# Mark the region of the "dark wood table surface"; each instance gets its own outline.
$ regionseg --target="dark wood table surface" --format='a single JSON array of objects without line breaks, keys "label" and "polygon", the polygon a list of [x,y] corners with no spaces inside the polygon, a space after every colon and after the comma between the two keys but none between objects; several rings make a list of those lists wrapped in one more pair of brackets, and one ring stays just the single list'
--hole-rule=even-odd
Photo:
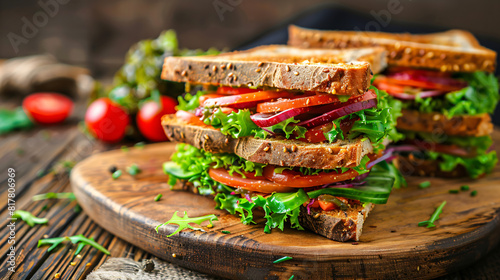
[{"label": "dark wood table surface", "polygon": [[[84,212],[75,211],[76,202],[66,199],[54,200],[32,201],[32,197],[37,194],[51,192],[71,192],[68,173],[65,164],[77,162],[92,154],[111,149],[119,148],[123,143],[116,145],[107,145],[89,138],[81,132],[78,126],[84,111],[83,105],[80,105],[75,116],[62,125],[46,127],[37,127],[27,131],[16,132],[0,137],[0,245],[0,279],[53,279],[58,272],[61,279],[84,279],[92,271],[98,268],[110,257],[89,246],[85,246],[79,257],[74,256],[75,245],[65,243],[52,252],[47,252],[48,246],[37,248],[38,239],[82,234],[88,237],[92,237],[111,252],[111,257],[124,257],[139,260],[154,256],[108,233],[91,220]],[[49,218],[49,225],[37,225],[31,228],[25,222],[17,221],[15,231],[15,273],[8,270],[8,256],[9,248],[12,244],[8,243],[10,217],[7,205],[8,194],[7,181],[9,168],[15,169],[16,180],[15,195],[15,208],[32,212],[35,216]],[[500,245],[481,260],[461,271],[442,277],[442,279],[500,279]],[[5,107],[3,102],[0,107]]]}]

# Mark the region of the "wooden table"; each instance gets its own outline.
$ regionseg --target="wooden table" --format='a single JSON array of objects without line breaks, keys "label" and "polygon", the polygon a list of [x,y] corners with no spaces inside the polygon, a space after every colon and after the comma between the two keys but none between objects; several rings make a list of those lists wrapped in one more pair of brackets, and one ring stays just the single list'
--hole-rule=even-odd
[{"label": "wooden table", "polygon": [[[81,234],[93,238],[111,252],[111,257],[123,257],[139,260],[153,257],[153,256],[105,231],[96,224],[83,212],[75,212],[76,202],[67,200],[49,200],[33,202],[31,199],[35,194],[51,192],[70,192],[68,172],[64,168],[64,162],[76,162],[94,153],[120,147],[121,145],[108,145],[88,139],[78,128],[79,118],[74,118],[59,126],[45,127],[38,127],[28,131],[13,133],[0,137],[0,222],[0,279],[53,279],[56,273],[60,273],[60,279],[83,279],[93,270],[99,268],[109,257],[89,246],[85,247],[78,258],[74,256],[75,245],[68,244],[60,245],[57,249],[49,253],[47,251],[48,247],[37,248],[37,241],[42,238],[66,236]],[[7,265],[9,248],[8,239],[9,230],[8,228],[7,189],[8,168],[14,168],[16,176],[15,207],[49,219],[48,225],[30,227],[23,222],[17,222],[15,233],[16,251],[16,267],[14,273],[10,272]],[[487,257],[469,267],[440,279],[478,279],[485,278],[494,279],[500,277],[500,246],[489,253]],[[84,108],[80,108],[77,115],[81,116]]]}]

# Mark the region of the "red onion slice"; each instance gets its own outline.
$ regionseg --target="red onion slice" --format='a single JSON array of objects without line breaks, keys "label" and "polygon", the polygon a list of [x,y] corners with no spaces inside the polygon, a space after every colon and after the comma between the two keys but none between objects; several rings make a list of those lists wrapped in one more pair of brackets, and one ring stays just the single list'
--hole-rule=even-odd
[{"label": "red onion slice", "polygon": [[297,116],[301,114],[306,113],[312,110],[312,107],[305,107],[301,108],[294,108],[283,111],[276,114],[268,113],[258,113],[250,116],[251,120],[260,127],[269,127],[273,125],[277,124],[287,119]]},{"label": "red onion slice", "polygon": [[[447,91],[433,90],[431,91],[423,91],[418,93],[418,94],[420,97],[421,98],[426,98],[440,96],[445,94],[446,92]],[[404,100],[415,100],[417,95],[405,93],[388,93],[392,96],[399,99]]]}]

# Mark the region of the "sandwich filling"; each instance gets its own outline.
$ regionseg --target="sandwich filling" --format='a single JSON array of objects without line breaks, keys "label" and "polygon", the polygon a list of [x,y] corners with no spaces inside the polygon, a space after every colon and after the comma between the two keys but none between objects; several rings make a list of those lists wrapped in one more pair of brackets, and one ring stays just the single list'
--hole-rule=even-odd
[{"label": "sandwich filling", "polygon": [[484,72],[464,73],[453,73],[398,67],[394,67],[387,70],[385,75],[377,75],[372,83],[382,90],[386,91],[390,96],[403,102],[402,109],[420,112],[420,116],[434,114],[432,119],[424,126],[422,117],[421,123],[412,125],[412,121],[401,120],[397,126],[406,138],[403,143],[415,148],[411,152],[408,148],[402,155],[414,157],[425,160],[438,160],[441,171],[450,172],[459,166],[466,168],[468,175],[473,179],[492,171],[498,160],[496,152],[492,150],[492,140],[490,134],[492,127],[488,114],[493,112],[499,100],[498,87],[498,81],[493,74]]},{"label": "sandwich filling", "polygon": [[249,137],[260,138],[293,139],[317,145],[334,143],[344,139],[354,139],[371,142],[373,149],[362,157],[357,164],[343,165],[330,169],[320,169],[297,166],[274,165],[267,162],[253,162],[232,153],[211,153],[187,144],[179,144],[170,162],[164,164],[164,172],[169,175],[169,184],[173,187],[180,181],[191,185],[200,195],[213,195],[219,209],[224,209],[233,214],[239,214],[244,224],[254,223],[254,209],[264,209],[265,232],[269,233],[275,227],[283,230],[285,221],[289,221],[292,228],[303,229],[299,222],[301,210],[309,214],[313,211],[345,211],[349,209],[363,209],[373,204],[385,204],[393,187],[406,183],[395,167],[387,162],[391,157],[382,153],[389,141],[401,139],[401,135],[395,131],[396,119],[400,115],[401,105],[399,100],[386,98],[388,94],[373,87],[359,96],[347,97],[311,92],[300,92],[224,87],[213,90],[198,91],[195,95],[187,94],[179,99],[177,117],[188,124],[216,128],[223,134],[234,138]]}]

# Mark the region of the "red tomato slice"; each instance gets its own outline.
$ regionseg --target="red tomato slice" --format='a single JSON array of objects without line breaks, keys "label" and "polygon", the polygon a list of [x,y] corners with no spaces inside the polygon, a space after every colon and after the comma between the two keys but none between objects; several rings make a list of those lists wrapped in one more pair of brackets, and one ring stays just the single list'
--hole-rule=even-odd
[{"label": "red tomato slice", "polygon": [[263,176],[267,179],[273,182],[280,184],[289,186],[295,188],[305,188],[309,187],[320,186],[326,184],[348,180],[358,176],[358,172],[352,169],[349,170],[343,173],[330,172],[330,173],[321,172],[316,175],[304,175],[299,172],[291,170],[283,170],[281,174],[274,172],[275,166],[269,166],[269,165],[264,168]]},{"label": "red tomato slice", "polygon": [[389,94],[395,94],[404,93],[405,91],[405,87],[400,85],[392,84],[389,83],[380,79],[381,78],[376,78],[372,84],[380,90],[383,90],[387,92]]},{"label": "red tomato slice", "polygon": [[166,96],[161,96],[161,106],[156,102],[152,100],[144,103],[139,110],[137,114],[136,120],[139,130],[144,137],[151,141],[156,141],[156,142],[168,140],[161,124],[161,117],[166,114],[172,114],[176,112],[175,107],[177,103],[174,99]]},{"label": "red tomato slice", "polygon": [[334,203],[321,200],[318,200],[319,208],[320,206],[322,210],[326,211],[330,211],[335,209],[338,208]]},{"label": "red tomato slice", "polygon": [[180,110],[176,112],[176,117],[190,124],[205,126],[204,122],[199,119],[196,115],[190,112]]},{"label": "red tomato slice", "polygon": [[216,92],[219,94],[226,94],[233,95],[249,93],[253,92],[260,91],[259,89],[241,88],[235,88],[227,86],[221,86],[223,87],[219,87]]},{"label": "red tomato slice", "polygon": [[291,99],[280,99],[274,102],[269,102],[261,103],[257,105],[257,112],[264,113],[268,113],[282,111],[293,108],[299,108],[325,104],[336,103],[340,103],[340,102],[337,96],[330,94],[317,94],[315,95]]},{"label": "red tomato slice", "polygon": [[209,176],[216,181],[229,186],[237,188],[241,188],[249,191],[265,193],[280,192],[290,192],[294,189],[280,184],[279,184],[263,179],[257,179],[243,178],[238,174],[234,172],[232,176],[226,170],[222,168],[216,169],[209,169]]},{"label": "red tomato slice", "polygon": [[74,105],[72,100],[65,96],[61,94],[55,93],[37,93],[27,96],[23,101],[22,106],[27,115],[31,117],[35,122],[42,124],[52,124],[59,123],[65,120],[71,113]]},{"label": "red tomato slice", "polygon": [[203,104],[206,100],[213,98],[223,97],[227,95],[217,94],[206,94],[199,97],[199,104]]},{"label": "red tomato slice", "polygon": [[276,91],[261,91],[257,92],[237,95],[226,96],[222,97],[209,99],[205,101],[201,106],[205,107],[224,106],[236,108],[246,108],[255,107],[259,101],[260,102],[280,98],[289,97],[293,95],[292,93],[283,91],[278,92]]},{"label": "red tomato slice", "polygon": [[407,79],[409,80],[398,79],[386,77],[380,77],[376,78],[381,80],[378,82],[381,82],[403,86],[408,86],[425,89],[435,89],[445,91],[454,91],[458,90],[462,88],[461,86],[457,86],[440,84],[424,81],[415,80]]}]

